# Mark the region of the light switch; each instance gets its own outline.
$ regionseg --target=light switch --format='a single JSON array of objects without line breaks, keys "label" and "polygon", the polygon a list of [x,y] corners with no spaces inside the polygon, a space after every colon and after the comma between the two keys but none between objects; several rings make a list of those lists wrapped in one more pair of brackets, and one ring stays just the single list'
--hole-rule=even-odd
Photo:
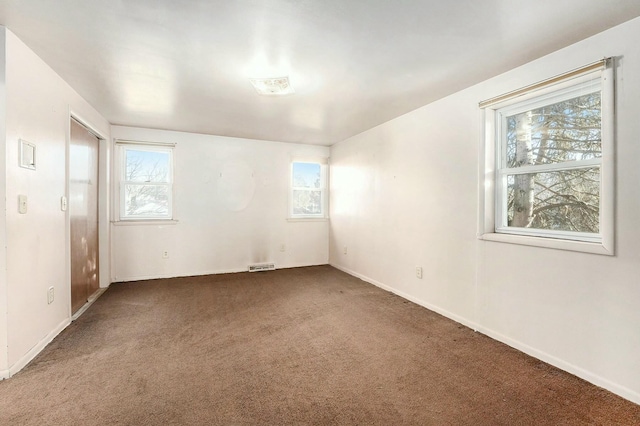
[{"label": "light switch", "polygon": [[19,195],[19,213],[22,214],[26,214],[27,212],[27,196],[25,195]]},{"label": "light switch", "polygon": [[66,196],[62,196],[60,202],[60,206],[62,211],[66,211],[68,205]]}]

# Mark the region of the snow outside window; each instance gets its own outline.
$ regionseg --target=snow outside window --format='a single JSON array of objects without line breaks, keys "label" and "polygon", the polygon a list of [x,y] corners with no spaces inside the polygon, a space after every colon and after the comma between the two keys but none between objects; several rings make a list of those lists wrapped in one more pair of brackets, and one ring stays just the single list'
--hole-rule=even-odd
[{"label": "snow outside window", "polygon": [[120,220],[152,220],[156,219],[167,220],[172,220],[173,176],[173,147],[139,144],[119,144],[121,157],[120,196]]}]

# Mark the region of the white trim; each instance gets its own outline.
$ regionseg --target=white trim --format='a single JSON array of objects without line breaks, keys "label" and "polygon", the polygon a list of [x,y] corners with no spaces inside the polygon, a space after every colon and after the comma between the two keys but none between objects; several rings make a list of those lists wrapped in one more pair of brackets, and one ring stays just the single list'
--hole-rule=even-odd
[{"label": "white trim", "polygon": [[513,175],[537,173],[548,173],[560,171],[573,170],[589,168],[599,168],[602,163],[602,158],[596,158],[596,159],[573,161],[536,165],[530,165],[518,167],[505,167],[498,170],[498,174],[502,176]]},{"label": "white trim", "polygon": [[306,163],[317,163],[323,165],[329,165],[329,157],[324,156],[304,155],[292,155],[290,161],[291,163],[295,162]]},{"label": "white trim", "polygon": [[15,363],[9,368],[9,377],[13,376],[25,367],[30,362],[59,334],[72,322],[69,318],[65,318],[62,322],[35,345]]},{"label": "white trim", "polygon": [[71,318],[66,318],[56,327],[35,345],[15,363],[7,370],[0,371],[0,379],[5,379],[11,377],[20,371],[26,366],[49,344],[69,325],[83,313],[108,289],[106,288],[100,288],[91,296],[86,304]]},{"label": "white trim", "polygon": [[176,143],[164,142],[142,141],[125,140],[116,138],[113,142],[117,145],[125,145],[129,144],[132,145],[143,145],[158,146],[168,148],[173,148],[177,145]]},{"label": "white trim", "polygon": [[93,303],[108,289],[108,285],[107,287],[101,287],[97,290],[90,296],[85,304],[71,317],[71,321],[75,321],[85,312],[86,312]]},{"label": "white trim", "polygon": [[495,130],[495,110],[487,109],[481,109],[479,154],[478,177],[478,231],[477,236],[479,237],[486,233],[490,233],[495,231],[495,146],[494,140]]},{"label": "white trim", "polygon": [[506,344],[524,353],[558,368],[585,380],[586,381],[610,391],[636,404],[640,404],[640,393],[634,391],[624,386],[620,385],[582,368],[543,351],[534,348],[526,344],[485,327],[480,327],[477,331],[493,339]]},{"label": "white trim", "polygon": [[573,364],[563,360],[544,351],[539,350],[517,340],[511,338],[489,328],[482,326],[476,322],[416,298],[399,291],[394,288],[344,267],[330,262],[331,266],[348,274],[361,279],[366,282],[374,285],[384,290],[389,291],[403,298],[444,316],[454,321],[466,326],[495,340],[501,342],[526,354],[549,364],[612,392],[639,405],[640,403],[640,393],[634,391],[624,386],[620,385]]},{"label": "white trim", "polygon": [[496,226],[496,234],[507,234],[528,237],[534,237],[563,240],[568,240],[589,243],[601,243],[601,235],[598,233],[574,232],[570,231],[559,231],[543,229],[527,228],[511,226],[505,226]]},{"label": "white trim", "polygon": [[311,216],[307,217],[301,216],[298,216],[294,217],[289,217],[285,220],[288,222],[328,222],[330,218],[326,217]]},{"label": "white trim", "polygon": [[331,266],[348,274],[356,277],[366,282],[374,285],[386,291],[388,291],[425,308],[444,316],[468,327],[477,332],[478,325],[477,323],[459,315],[453,313],[447,310],[410,295],[369,277],[358,273],[350,269],[334,263],[330,263]]},{"label": "white trim", "polygon": [[122,226],[151,225],[155,226],[174,225],[178,224],[180,222],[177,220],[164,220],[160,219],[156,220],[144,219],[128,219],[126,220],[120,220],[110,222],[115,226]]},{"label": "white trim", "polygon": [[[216,275],[236,273],[249,273],[247,266],[242,267],[226,269],[203,271],[205,272],[190,273],[186,274],[172,273],[156,275],[144,275],[122,276],[118,276],[114,278],[114,283],[126,282],[141,281],[159,279],[179,278],[198,277],[209,275]],[[324,261],[323,263],[301,264],[292,264],[282,265],[278,264],[278,270],[307,267],[328,265]]]},{"label": "white trim", "polygon": [[603,242],[588,242],[554,238],[548,238],[536,236],[528,236],[503,233],[486,233],[479,236],[479,239],[486,241],[498,242],[537,247],[587,253],[605,255],[614,255],[614,250]]},{"label": "white trim", "polygon": [[602,76],[602,90],[601,94],[602,114],[602,125],[601,129],[602,141],[602,163],[600,172],[601,176],[600,211],[600,226],[601,244],[611,255],[615,254],[615,196],[616,192],[615,173],[616,119],[615,96],[615,60],[611,59],[611,66],[606,67],[603,71]]},{"label": "white trim", "polygon": [[96,136],[99,140],[108,141],[108,137],[89,121],[85,119],[82,115],[77,113],[70,107],[69,112],[70,119],[74,120]]}]

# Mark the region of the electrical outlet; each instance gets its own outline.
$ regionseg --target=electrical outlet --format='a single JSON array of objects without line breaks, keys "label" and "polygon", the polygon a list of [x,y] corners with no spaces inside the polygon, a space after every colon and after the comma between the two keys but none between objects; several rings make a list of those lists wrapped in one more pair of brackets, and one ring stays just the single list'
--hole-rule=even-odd
[{"label": "electrical outlet", "polygon": [[418,279],[422,279],[423,273],[422,267],[416,267],[416,276]]},{"label": "electrical outlet", "polygon": [[48,304],[52,304],[54,301],[54,287],[52,286],[48,288],[47,294],[47,298]]},{"label": "electrical outlet", "polygon": [[286,248],[285,244],[281,244],[280,247],[280,252],[285,252]]},{"label": "electrical outlet", "polygon": [[347,248],[346,244],[343,248],[343,254],[346,255],[347,255]]},{"label": "electrical outlet", "polygon": [[169,251],[166,250],[162,252],[162,258],[166,259],[169,258]]}]

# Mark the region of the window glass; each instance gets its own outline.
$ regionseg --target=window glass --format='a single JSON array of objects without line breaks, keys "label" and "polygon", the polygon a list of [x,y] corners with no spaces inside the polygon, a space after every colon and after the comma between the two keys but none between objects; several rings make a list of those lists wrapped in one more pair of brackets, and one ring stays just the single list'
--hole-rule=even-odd
[{"label": "window glass", "polygon": [[[591,233],[599,233],[600,168],[586,168],[582,169],[552,172],[511,175],[507,176],[507,192],[508,226],[541,229]],[[529,210],[525,210],[522,206],[528,206]]]},{"label": "window glass", "polygon": [[602,157],[601,142],[601,96],[599,91],[506,117],[507,123],[507,167],[520,167],[528,165],[557,163],[569,161],[577,161]]},{"label": "window glass", "polygon": [[165,186],[139,185],[131,184],[125,184],[125,216],[130,217],[167,217],[169,214],[169,187]]},{"label": "window glass", "polygon": [[166,151],[139,150],[126,148],[125,151],[125,180],[131,182],[169,182],[170,160],[170,152]]},{"label": "window glass", "polygon": [[293,186],[297,188],[320,188],[321,176],[321,165],[317,163],[309,163],[293,162]]},{"label": "window glass", "polygon": [[499,125],[504,130],[499,144],[502,152],[499,173],[501,177],[498,187],[499,212],[506,212],[498,223],[498,228],[521,228],[597,234],[599,230],[600,204],[600,170],[602,151],[601,122],[601,93],[599,89],[578,96],[572,95],[572,91],[554,96],[549,101],[534,102],[536,106],[532,109],[511,107],[498,115]]},{"label": "window glass", "polygon": [[291,216],[303,218],[306,217],[324,217],[326,208],[325,206],[326,200],[326,166],[320,163],[310,162],[292,162],[291,186]]},{"label": "window glass", "polygon": [[126,144],[121,144],[121,149],[122,159],[121,157],[120,214],[120,219],[172,219],[172,148],[163,146]]}]

